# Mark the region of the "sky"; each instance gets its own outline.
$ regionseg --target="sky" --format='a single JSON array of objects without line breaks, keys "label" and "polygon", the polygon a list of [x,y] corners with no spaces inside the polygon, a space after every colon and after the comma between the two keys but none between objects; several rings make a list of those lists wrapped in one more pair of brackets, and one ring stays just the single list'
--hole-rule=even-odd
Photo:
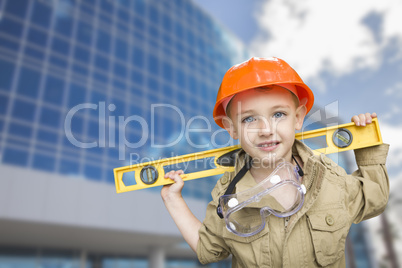
[{"label": "sky", "polygon": [[387,165],[391,180],[397,179],[402,180],[402,169],[399,165],[402,161],[402,112],[401,108],[402,96],[402,26],[402,0],[357,0],[353,1],[343,0],[332,1],[320,0],[193,0],[219,22],[225,28],[241,39],[253,56],[262,57],[276,56],[285,60],[297,71],[304,81],[314,91],[316,104],[338,115],[342,123],[348,123],[353,115],[368,112],[377,112],[379,119],[381,131],[384,142],[391,144]]}]

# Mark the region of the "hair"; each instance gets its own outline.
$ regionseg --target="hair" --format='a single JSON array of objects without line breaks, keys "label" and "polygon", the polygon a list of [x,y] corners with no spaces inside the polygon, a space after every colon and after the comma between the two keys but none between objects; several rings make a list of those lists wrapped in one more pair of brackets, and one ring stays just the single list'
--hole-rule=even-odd
[{"label": "hair", "polygon": [[[254,90],[260,92],[266,92],[271,90],[275,87],[280,87],[287,90],[291,95],[296,108],[299,107],[300,102],[299,101],[298,97],[287,89],[283,87],[276,85],[272,85],[268,86],[263,86],[250,89],[248,90]],[[226,114],[230,119],[231,117],[230,111],[232,100],[234,99],[234,95],[231,100],[229,102],[226,108]]]}]

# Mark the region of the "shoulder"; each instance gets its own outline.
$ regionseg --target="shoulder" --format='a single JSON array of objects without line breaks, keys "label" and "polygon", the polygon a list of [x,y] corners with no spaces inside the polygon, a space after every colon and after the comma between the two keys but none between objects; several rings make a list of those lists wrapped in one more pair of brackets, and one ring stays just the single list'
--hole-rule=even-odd
[{"label": "shoulder", "polygon": [[319,154],[321,155],[316,156],[319,160],[331,174],[339,176],[346,176],[347,174],[345,170],[338,164],[334,162],[334,160],[323,154]]},{"label": "shoulder", "polygon": [[211,193],[213,200],[217,202],[220,196],[222,196],[225,192],[233,178],[234,174],[234,172],[225,172],[222,177],[218,180],[214,188]]}]

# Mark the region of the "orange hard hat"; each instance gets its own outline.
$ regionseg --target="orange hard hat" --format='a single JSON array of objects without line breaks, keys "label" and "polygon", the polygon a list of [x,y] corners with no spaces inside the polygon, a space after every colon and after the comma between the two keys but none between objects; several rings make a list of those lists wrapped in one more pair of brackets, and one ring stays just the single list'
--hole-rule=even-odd
[{"label": "orange hard hat", "polygon": [[314,96],[311,90],[302,80],[295,70],[288,64],[284,61],[278,58],[259,58],[253,57],[247,61],[232,67],[228,70],[224,76],[217,95],[217,98],[213,113],[214,121],[223,128],[222,119],[226,114],[226,107],[225,103],[236,94],[246,90],[263,86],[276,85],[283,86],[293,92],[299,99],[299,101],[305,105],[307,109],[307,114],[311,109],[314,102]]}]

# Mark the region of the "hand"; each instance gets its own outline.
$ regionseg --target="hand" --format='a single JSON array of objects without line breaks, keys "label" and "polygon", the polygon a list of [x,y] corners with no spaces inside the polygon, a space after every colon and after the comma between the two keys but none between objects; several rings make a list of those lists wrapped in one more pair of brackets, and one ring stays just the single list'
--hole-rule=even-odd
[{"label": "hand", "polygon": [[356,126],[366,126],[366,124],[370,124],[372,121],[372,119],[377,117],[377,114],[375,113],[369,114],[371,113],[366,113],[364,114],[354,115],[351,120],[351,121],[355,123]]},{"label": "hand", "polygon": [[184,182],[180,175],[184,174],[184,170],[180,170],[176,171],[171,171],[165,174],[164,178],[174,180],[173,184],[166,185],[162,187],[161,194],[162,198],[164,201],[175,197],[181,197],[181,192],[183,188],[184,184]]}]

